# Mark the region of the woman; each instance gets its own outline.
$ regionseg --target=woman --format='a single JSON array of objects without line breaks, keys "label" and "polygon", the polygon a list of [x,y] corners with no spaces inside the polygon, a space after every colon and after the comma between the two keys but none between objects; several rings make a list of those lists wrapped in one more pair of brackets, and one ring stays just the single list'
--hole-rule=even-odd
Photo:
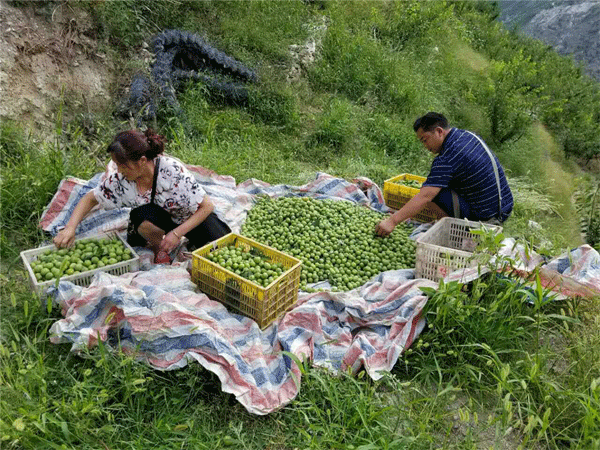
[{"label": "woman", "polygon": [[213,213],[214,206],[207,194],[193,176],[179,160],[162,154],[166,139],[148,128],[144,133],[136,130],[125,131],[118,134],[108,148],[112,160],[109,164],[106,175],[98,186],[86,194],[76,206],[65,228],[58,233],[54,240],[56,247],[68,247],[73,244],[77,227],[86,215],[98,204],[106,209],[125,207],[131,207],[127,237],[129,244],[133,246],[148,246],[155,252],[155,263],[170,263],[169,253],[178,246],[184,235],[188,238],[191,247],[199,247],[230,232],[230,228]]}]

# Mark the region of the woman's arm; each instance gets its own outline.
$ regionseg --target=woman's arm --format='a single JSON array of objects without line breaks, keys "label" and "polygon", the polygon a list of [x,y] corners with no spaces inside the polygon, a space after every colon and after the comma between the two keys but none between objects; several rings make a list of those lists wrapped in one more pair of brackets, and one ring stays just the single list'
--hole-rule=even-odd
[{"label": "woman's arm", "polygon": [[65,228],[56,235],[54,239],[54,243],[58,248],[65,247],[70,247],[73,243],[75,239],[75,232],[78,225],[85,217],[98,203],[94,195],[93,191],[89,191],[79,202],[75,208]]},{"label": "woman's arm", "polygon": [[170,253],[179,243],[181,238],[190,231],[195,228],[205,220],[214,210],[214,205],[208,196],[209,195],[205,195],[196,212],[191,216],[187,220],[165,235],[160,245],[160,249]]}]

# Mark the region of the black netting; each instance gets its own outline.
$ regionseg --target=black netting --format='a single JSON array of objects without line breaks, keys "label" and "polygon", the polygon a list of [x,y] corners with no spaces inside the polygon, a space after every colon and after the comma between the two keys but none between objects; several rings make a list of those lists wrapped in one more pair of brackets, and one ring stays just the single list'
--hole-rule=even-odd
[{"label": "black netting", "polygon": [[158,114],[170,114],[183,115],[182,110],[177,99],[177,89],[189,80],[202,82],[212,96],[229,103],[242,104],[248,100],[248,93],[245,83],[259,81],[256,73],[231,57],[207,44],[200,36],[188,32],[176,30],[166,30],[153,38],[152,49],[155,55],[154,63],[151,65],[149,77],[141,74],[136,74],[132,79],[128,97],[124,102],[119,112],[122,116],[137,117],[139,127],[143,121],[155,120]]}]

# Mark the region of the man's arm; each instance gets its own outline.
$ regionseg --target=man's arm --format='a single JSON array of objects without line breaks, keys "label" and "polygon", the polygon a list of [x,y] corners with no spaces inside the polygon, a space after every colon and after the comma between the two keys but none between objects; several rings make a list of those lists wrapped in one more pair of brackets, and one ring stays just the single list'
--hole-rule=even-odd
[{"label": "man's arm", "polygon": [[381,236],[386,236],[390,234],[398,224],[413,217],[423,210],[436,196],[440,192],[441,188],[439,187],[426,186],[421,188],[420,192],[408,201],[404,206],[389,217],[381,221],[376,227],[375,233]]}]

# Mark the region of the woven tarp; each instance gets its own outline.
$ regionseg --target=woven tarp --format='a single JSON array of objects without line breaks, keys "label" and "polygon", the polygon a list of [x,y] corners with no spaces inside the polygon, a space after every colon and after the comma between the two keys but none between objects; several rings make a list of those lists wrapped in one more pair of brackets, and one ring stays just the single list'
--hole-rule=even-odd
[{"label": "woven tarp", "polygon": [[[398,270],[381,273],[359,288],[349,292],[300,292],[296,306],[262,332],[253,320],[229,312],[223,305],[208,298],[191,282],[185,261],[169,266],[153,266],[149,252],[143,253],[145,270],[120,276],[98,274],[89,288],[83,288],[64,281],[52,293],[64,316],[51,327],[51,341],[55,343],[73,343],[73,351],[94,346],[99,338],[109,344],[117,345],[159,370],[177,369],[195,361],[218,375],[223,391],[232,393],[250,413],[267,414],[280,408],[294,399],[300,387],[300,371],[289,354],[334,371],[364,369],[373,380],[391,370],[401,353],[408,348],[423,329],[422,311],[427,299],[419,288],[438,286],[429,280],[414,278],[414,270]],[[219,175],[200,167],[189,167],[215,203],[217,213],[238,233],[257,195],[285,196],[290,195],[345,199],[386,212],[380,187],[366,178],[348,181],[322,173],[317,174],[315,180],[302,186],[270,185],[255,179],[236,185],[234,178]],[[523,259],[521,270],[525,276],[539,266],[545,280],[558,279],[577,288],[574,292],[585,296],[600,293],[600,255],[587,245],[547,264],[542,259],[522,251],[508,238],[502,252],[518,260]],[[102,173],[88,181],[65,179],[42,216],[41,227],[52,234],[65,223],[78,200],[101,179]],[[81,224],[77,235],[93,235],[101,231],[124,230],[127,219],[128,209],[108,211],[97,210]],[[459,279],[466,274],[449,274],[448,279]],[[477,277],[477,270],[470,272],[471,278]]]}]

